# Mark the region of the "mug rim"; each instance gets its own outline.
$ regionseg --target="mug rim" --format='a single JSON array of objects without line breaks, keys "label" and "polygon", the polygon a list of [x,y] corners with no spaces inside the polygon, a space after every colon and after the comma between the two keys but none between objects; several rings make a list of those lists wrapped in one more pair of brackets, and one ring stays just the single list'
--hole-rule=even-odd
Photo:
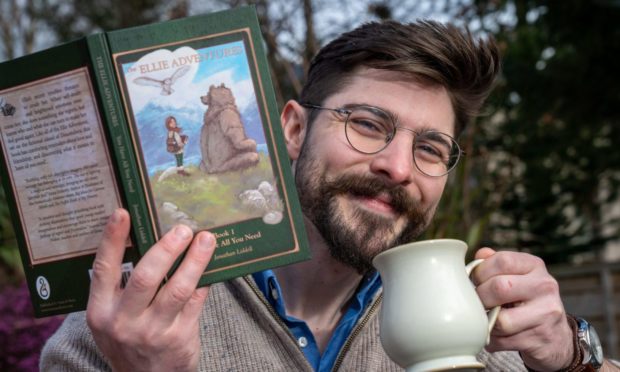
[{"label": "mug rim", "polygon": [[394,252],[424,244],[430,244],[432,245],[444,243],[454,243],[463,247],[467,249],[468,245],[465,241],[459,239],[449,238],[441,238],[439,239],[429,239],[411,242],[399,245],[388,249],[378,254],[374,257],[372,261],[374,267],[374,262],[380,257]]}]

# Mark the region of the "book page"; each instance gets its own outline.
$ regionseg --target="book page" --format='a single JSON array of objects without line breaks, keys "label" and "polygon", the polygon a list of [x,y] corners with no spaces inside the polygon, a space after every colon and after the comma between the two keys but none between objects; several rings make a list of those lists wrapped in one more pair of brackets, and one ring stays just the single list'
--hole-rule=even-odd
[{"label": "book page", "polygon": [[101,123],[87,69],[81,68],[70,72],[0,92],[0,127],[2,146],[22,224],[32,264],[58,260],[94,252],[100,240],[107,217],[121,204]]}]

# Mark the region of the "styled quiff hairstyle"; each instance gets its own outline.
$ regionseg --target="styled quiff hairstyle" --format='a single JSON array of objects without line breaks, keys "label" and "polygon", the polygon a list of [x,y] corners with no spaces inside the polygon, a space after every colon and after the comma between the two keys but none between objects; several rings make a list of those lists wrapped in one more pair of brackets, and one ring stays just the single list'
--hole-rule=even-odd
[{"label": "styled quiff hairstyle", "polygon": [[[493,39],[474,39],[469,31],[463,31],[453,25],[440,23],[433,21],[419,21],[414,23],[404,24],[393,21],[367,23],[352,31],[345,33],[322,48],[311,62],[308,73],[308,77],[300,96],[300,102],[320,105],[329,97],[345,88],[355,74],[356,69],[363,67],[401,72],[411,77],[422,84],[443,86],[447,91],[451,99],[456,118],[455,127],[455,135],[459,135],[464,128],[478,113],[484,101],[489,94],[500,68],[498,47]],[[309,122],[313,121],[315,112],[310,112]]]}]

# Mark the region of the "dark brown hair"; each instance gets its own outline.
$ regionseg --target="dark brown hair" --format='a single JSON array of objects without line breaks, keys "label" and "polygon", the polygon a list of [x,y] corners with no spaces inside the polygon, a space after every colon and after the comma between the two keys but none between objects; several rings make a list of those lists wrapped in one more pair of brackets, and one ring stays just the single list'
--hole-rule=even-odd
[{"label": "dark brown hair", "polygon": [[[354,75],[357,68],[364,67],[402,72],[423,84],[444,86],[451,98],[456,118],[455,129],[456,136],[476,116],[489,93],[500,68],[498,47],[493,39],[474,38],[469,31],[463,31],[453,25],[430,21],[419,21],[414,23],[404,24],[393,21],[368,23],[342,35],[322,48],[312,61],[308,73],[308,77],[300,96],[300,102],[320,105],[327,98],[343,89]],[[309,121],[314,120],[311,112]]]},{"label": "dark brown hair", "polygon": [[170,123],[171,123],[173,119],[178,126],[178,124],[175,117],[173,116],[167,116],[165,120],[165,125],[166,129],[171,130],[177,129],[178,132],[178,127],[173,129],[173,128],[170,127]]}]

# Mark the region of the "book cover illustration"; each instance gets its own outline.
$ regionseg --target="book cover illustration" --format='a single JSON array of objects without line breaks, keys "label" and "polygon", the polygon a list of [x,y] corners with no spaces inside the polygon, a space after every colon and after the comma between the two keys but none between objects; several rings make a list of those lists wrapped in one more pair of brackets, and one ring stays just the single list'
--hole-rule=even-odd
[{"label": "book cover illustration", "polygon": [[281,166],[288,167],[288,160],[283,165],[270,149],[275,145],[271,126],[280,124],[270,122],[248,29],[240,29],[218,35],[155,46],[145,49],[114,54],[117,72],[122,85],[124,102],[128,113],[134,145],[140,155],[140,169],[155,231],[160,237],[176,223],[186,224],[195,231],[208,230],[217,233],[217,247],[213,262],[206,273],[228,268],[227,261],[238,264],[239,256],[244,255],[251,263],[299,249],[291,240],[280,246],[279,237],[290,235],[292,223],[287,204],[280,190],[288,186],[282,181]]}]

